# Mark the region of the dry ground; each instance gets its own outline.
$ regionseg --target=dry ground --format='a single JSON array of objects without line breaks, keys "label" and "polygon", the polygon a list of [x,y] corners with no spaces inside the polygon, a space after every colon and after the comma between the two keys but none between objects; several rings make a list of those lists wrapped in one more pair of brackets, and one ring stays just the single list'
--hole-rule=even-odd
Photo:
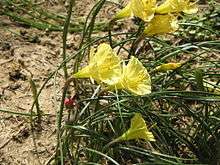
[{"label": "dry ground", "polygon": [[[1,26],[0,31],[0,109],[23,113],[29,113],[33,101],[31,89],[29,81],[31,74],[38,88],[40,87],[51,72],[55,70],[61,61],[62,45],[62,32],[46,32],[31,28],[24,27],[12,21],[7,16],[0,16],[0,22]],[[62,70],[57,74],[56,83],[52,80],[48,83],[39,98],[40,107],[43,112],[48,115],[43,117],[42,131],[35,130],[36,136],[35,138],[37,146],[37,150],[33,143],[33,138],[30,127],[28,116],[17,115],[0,112],[0,165],[14,165],[18,164],[21,165],[44,164],[51,156],[54,152],[56,143],[55,130],[55,116],[60,97],[63,81],[63,75]],[[74,10],[74,16],[85,16],[90,10],[95,1],[85,0],[77,2],[76,7]],[[80,34],[69,34],[68,39],[68,54],[73,54],[76,50],[80,40]],[[65,7],[58,4],[53,4],[47,3],[44,7],[53,12],[64,13],[66,12]],[[109,17],[112,13],[112,9],[107,8],[101,13]],[[71,62],[69,65],[69,72],[71,72]]]}]

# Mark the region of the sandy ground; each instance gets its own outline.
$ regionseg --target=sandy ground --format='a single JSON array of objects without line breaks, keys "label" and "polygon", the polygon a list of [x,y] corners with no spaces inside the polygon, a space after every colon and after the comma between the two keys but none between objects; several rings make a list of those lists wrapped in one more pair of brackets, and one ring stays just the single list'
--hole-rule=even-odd
[{"label": "sandy ground", "polygon": [[[30,77],[30,73],[33,74],[33,79],[36,83],[37,87],[39,88],[52,70],[54,70],[59,62],[60,46],[61,46],[59,42],[61,35],[57,33],[46,36],[39,30],[25,29],[11,23],[7,27],[10,31],[14,31],[18,32],[24,29],[28,35],[35,35],[39,36],[40,43],[31,43],[16,36],[7,30],[1,29],[0,33],[1,37],[0,66],[0,80],[1,86],[0,91],[1,96],[0,105],[1,109],[24,113],[28,113],[33,101],[31,89],[29,81]],[[27,117],[23,117],[18,115],[14,115],[5,113],[1,113],[0,122],[0,164],[29,164],[29,161],[36,165],[36,155],[34,152],[32,136],[31,135],[29,122]],[[42,132],[37,132],[37,143],[39,147],[38,150],[39,154],[44,159],[48,157],[52,154],[55,145],[54,141],[55,136],[53,134],[55,118],[53,117],[44,117]],[[52,100],[53,96],[53,91],[52,86],[48,85],[43,91],[39,100],[41,109],[44,113],[48,113],[54,115],[56,111]],[[23,68],[22,65],[23,63],[27,69]],[[53,40],[51,36],[55,36]]]}]

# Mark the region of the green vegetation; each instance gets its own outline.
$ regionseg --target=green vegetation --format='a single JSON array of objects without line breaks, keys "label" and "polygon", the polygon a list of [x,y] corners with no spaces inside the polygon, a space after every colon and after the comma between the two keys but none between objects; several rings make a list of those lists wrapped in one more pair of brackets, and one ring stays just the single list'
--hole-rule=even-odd
[{"label": "green vegetation", "polygon": [[[47,164],[114,164],[118,165],[126,164],[217,164],[220,160],[220,65],[219,50],[220,46],[219,35],[219,11],[217,7],[218,3],[211,1],[205,12],[191,16],[182,14],[178,17],[180,28],[176,32],[158,36],[142,36],[144,22],[137,18],[133,18],[134,25],[132,25],[134,30],[126,31],[126,29],[113,29],[112,22],[97,22],[97,16],[104,5],[111,5],[110,1],[101,0],[96,3],[85,19],[72,22],[70,18],[74,0],[70,0],[69,12],[67,16],[58,15],[42,10],[40,5],[24,1],[3,0],[1,14],[9,16],[12,20],[31,27],[51,31],[63,31],[63,56],[63,62],[48,77],[44,84],[38,89],[32,84],[34,99],[31,113],[19,113],[2,110],[2,112],[30,116],[31,120],[31,127],[35,127],[45,115],[43,109],[39,109],[38,97],[50,79],[55,79],[58,71],[64,69],[66,83],[62,89],[63,91],[59,110],[57,110],[57,147],[53,157],[49,160]],[[80,64],[87,60],[91,47],[98,46],[101,42],[109,43],[118,55],[124,54],[128,57],[133,56],[137,57],[150,74],[152,90],[150,94],[142,95],[135,95],[125,90],[114,90],[110,91],[104,90],[103,84],[92,82],[88,79],[74,79],[72,74],[81,69]],[[150,132],[154,135],[155,141],[147,141],[140,139],[117,142],[113,141],[129,129],[131,120],[135,113],[140,113],[144,119]],[[79,32],[82,37],[79,48],[74,54],[66,55],[66,38],[67,32]],[[159,65],[170,62],[181,63],[180,67],[161,72],[154,71]],[[76,96],[74,96],[70,106],[66,105],[67,92],[72,93],[69,89],[70,84],[74,84]],[[67,70],[66,66],[74,60],[74,68]],[[68,120],[64,122],[64,111],[68,113]],[[93,35],[100,32],[106,34],[101,36]],[[118,20],[115,24],[123,22],[125,20]],[[35,105],[38,112],[33,112]]]}]

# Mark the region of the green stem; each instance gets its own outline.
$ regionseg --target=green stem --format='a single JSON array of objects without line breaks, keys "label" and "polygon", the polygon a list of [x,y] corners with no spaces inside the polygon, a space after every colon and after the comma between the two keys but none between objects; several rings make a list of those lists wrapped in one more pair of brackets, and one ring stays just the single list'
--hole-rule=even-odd
[{"label": "green stem", "polygon": [[108,25],[108,33],[110,46],[113,47],[112,35],[111,30],[115,22],[115,20],[111,20]]},{"label": "green stem", "polygon": [[129,60],[131,57],[132,56],[134,56],[136,51],[139,44],[145,37],[146,36],[142,33],[132,44],[131,47],[128,57]]},{"label": "green stem", "polygon": [[[92,42],[91,39],[92,31],[93,33],[95,29],[94,28],[97,14],[98,14],[104,4],[106,0],[101,0],[97,2],[91,10],[89,14],[86,19],[85,25],[83,29],[83,34],[81,42],[79,48],[80,50],[83,47],[85,38],[87,39],[86,42],[88,43]],[[85,51],[84,51],[75,59],[74,68],[74,73],[78,71],[78,68],[84,56]],[[90,15],[92,16],[91,20],[88,25],[89,26],[86,26],[88,22]]]},{"label": "green stem", "polygon": [[[29,117],[32,115],[29,113],[24,113],[12,111],[3,109],[0,109],[0,112],[7,113],[15,115],[23,116],[27,116]],[[37,116],[35,114],[31,116]]]},{"label": "green stem", "polygon": [[71,78],[68,79],[65,84],[64,87],[62,95],[61,103],[60,108],[57,114],[57,149],[56,151],[57,153],[59,148],[60,150],[61,156],[62,158],[62,144],[60,143],[61,141],[61,124],[63,115],[64,103],[64,102],[66,95],[69,85],[69,84],[75,79],[71,77]]},{"label": "green stem", "polygon": [[63,35],[63,51],[62,55],[64,63],[63,67],[65,80],[67,80],[68,76],[67,68],[65,60],[66,60],[66,51],[67,43],[66,45],[67,40],[67,36],[68,30],[70,24],[70,20],[72,12],[73,5],[75,4],[75,0],[70,0],[69,5],[68,14],[66,18],[66,20],[64,24]]},{"label": "green stem", "polygon": [[40,109],[38,98],[36,98],[37,95],[37,90],[36,85],[32,79],[31,77],[29,81],[31,86],[33,97],[34,101],[36,99],[36,103],[37,117],[37,122],[39,125],[40,127],[41,125],[42,113]]}]

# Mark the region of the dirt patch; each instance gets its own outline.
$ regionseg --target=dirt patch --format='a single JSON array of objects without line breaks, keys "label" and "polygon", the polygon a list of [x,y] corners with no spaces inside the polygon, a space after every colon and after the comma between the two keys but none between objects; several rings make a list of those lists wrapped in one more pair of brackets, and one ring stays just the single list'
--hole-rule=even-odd
[{"label": "dirt patch", "polygon": [[[61,45],[60,41],[61,35],[60,33],[52,33],[47,36],[43,32],[33,29],[28,29],[18,26],[11,22],[9,27],[7,24],[7,29],[1,29],[0,32],[1,39],[0,58],[0,108],[2,109],[20,113],[29,113],[33,100],[29,80],[33,74],[32,80],[33,79],[39,88],[48,76],[50,72],[56,68],[61,59],[59,58]],[[7,113],[1,113],[0,122],[0,164],[39,164],[37,157],[38,155],[42,163],[53,153],[55,146],[55,137],[53,131],[55,131],[55,117],[54,115],[56,111],[52,100],[53,96],[53,91],[52,86],[48,85],[43,91],[39,99],[41,111],[52,116],[43,118],[43,130],[40,132],[36,132],[37,154],[34,146],[28,117],[20,117],[23,115],[15,115]],[[39,41],[33,43],[26,38],[26,36],[37,36]],[[14,34],[17,33],[22,34],[23,31],[23,38]],[[7,18],[1,17],[3,20],[7,21]],[[61,78],[62,74],[57,76]]]},{"label": "dirt patch", "polygon": [[[53,79],[49,81],[39,97],[40,108],[45,115],[42,122],[42,130],[31,130],[29,121],[29,117],[25,115],[29,114],[33,101],[31,87],[29,81],[31,77],[36,84],[38,90],[48,77],[52,71],[56,70],[62,60],[61,56],[62,50],[62,32],[48,32],[22,26],[5,16],[0,16],[1,23],[0,34],[0,108],[2,111],[0,111],[0,164],[4,165],[15,164],[23,165],[36,164],[44,164],[54,153],[56,143],[55,128],[56,119],[55,116],[61,96],[61,91],[63,84],[63,70],[58,71],[55,83]],[[86,16],[96,1],[85,0],[87,1],[77,1],[76,8],[73,9],[74,13],[72,19],[80,19],[84,20]],[[54,12],[65,15],[67,6],[59,4],[55,1],[49,1],[42,4],[42,6],[53,13]],[[67,43],[68,45],[67,54],[72,54],[77,50],[80,39],[80,34],[69,34]],[[107,5],[101,12],[99,15],[99,20],[105,20],[109,18],[114,14],[116,7]],[[73,61],[68,64],[68,71],[71,72]],[[2,112],[5,111],[11,111],[15,113],[22,113],[23,115]],[[35,145],[33,142],[33,131],[35,135]]]}]

